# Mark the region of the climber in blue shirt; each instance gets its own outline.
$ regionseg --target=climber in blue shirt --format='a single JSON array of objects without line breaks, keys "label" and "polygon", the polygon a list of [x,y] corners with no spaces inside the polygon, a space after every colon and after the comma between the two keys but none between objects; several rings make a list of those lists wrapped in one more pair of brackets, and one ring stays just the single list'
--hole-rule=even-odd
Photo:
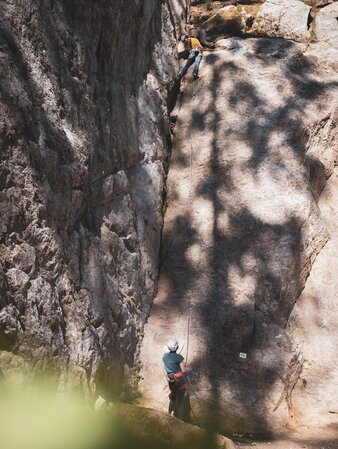
[{"label": "climber in blue shirt", "polygon": [[169,398],[169,407],[168,412],[178,418],[183,420],[184,412],[184,404],[186,389],[186,380],[184,375],[186,371],[186,367],[183,356],[181,354],[177,354],[177,350],[180,345],[176,339],[170,339],[167,343],[167,349],[162,358],[163,364],[168,377],[168,382],[170,391]]}]

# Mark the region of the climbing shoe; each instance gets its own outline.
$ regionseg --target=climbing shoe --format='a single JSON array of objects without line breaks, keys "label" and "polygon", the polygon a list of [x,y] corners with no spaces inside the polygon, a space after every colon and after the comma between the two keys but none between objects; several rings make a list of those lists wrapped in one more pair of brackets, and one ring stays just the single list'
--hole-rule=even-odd
[{"label": "climbing shoe", "polygon": [[195,73],[193,73],[193,79],[196,80],[199,78],[199,75]]}]

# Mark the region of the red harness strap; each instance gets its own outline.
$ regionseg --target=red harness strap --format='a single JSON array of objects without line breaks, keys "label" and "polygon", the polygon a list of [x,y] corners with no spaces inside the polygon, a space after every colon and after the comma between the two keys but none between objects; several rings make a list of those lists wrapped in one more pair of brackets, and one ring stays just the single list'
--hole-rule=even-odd
[{"label": "red harness strap", "polygon": [[185,380],[184,373],[180,372],[174,373],[169,373],[168,376],[169,386],[170,390],[181,390],[186,389],[187,385],[186,386]]}]

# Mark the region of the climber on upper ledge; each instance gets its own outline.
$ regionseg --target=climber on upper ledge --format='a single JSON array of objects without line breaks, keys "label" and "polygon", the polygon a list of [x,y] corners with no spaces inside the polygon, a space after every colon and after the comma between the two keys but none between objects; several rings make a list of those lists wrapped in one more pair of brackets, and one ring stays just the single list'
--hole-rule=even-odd
[{"label": "climber on upper ledge", "polygon": [[198,73],[201,60],[202,60],[203,48],[200,42],[197,38],[189,37],[186,33],[180,37],[180,41],[184,43],[184,48],[189,51],[188,59],[186,63],[179,73],[179,81],[183,78],[187,72],[189,67],[194,64],[193,76],[194,80],[198,79],[199,77]]}]

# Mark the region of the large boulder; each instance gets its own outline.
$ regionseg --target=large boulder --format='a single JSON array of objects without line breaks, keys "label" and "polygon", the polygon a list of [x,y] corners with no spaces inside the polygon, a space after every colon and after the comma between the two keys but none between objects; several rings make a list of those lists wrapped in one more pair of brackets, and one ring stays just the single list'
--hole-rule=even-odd
[{"label": "large boulder", "polygon": [[338,47],[338,3],[334,3],[321,9],[316,16],[314,30],[317,41],[322,41],[329,42],[337,47]]},{"label": "large boulder", "polygon": [[334,3],[324,7],[318,11],[311,26],[313,39],[307,50],[307,55],[313,59],[314,63],[330,69],[338,70],[338,19],[337,21],[338,13],[338,3]]},{"label": "large boulder", "polygon": [[305,42],[309,39],[310,35],[308,28],[308,21],[311,8],[299,0],[288,0],[287,2],[284,0],[268,0],[261,6],[251,32],[258,34],[294,40],[300,42]]},{"label": "large boulder", "polygon": [[179,420],[161,411],[133,405],[115,405],[109,404],[107,408],[111,411],[112,415],[119,420],[119,424],[118,428],[122,436],[123,447],[129,448],[142,447],[173,449],[203,449],[207,448],[212,449],[235,449],[235,445],[229,438],[210,432],[206,430]]}]

